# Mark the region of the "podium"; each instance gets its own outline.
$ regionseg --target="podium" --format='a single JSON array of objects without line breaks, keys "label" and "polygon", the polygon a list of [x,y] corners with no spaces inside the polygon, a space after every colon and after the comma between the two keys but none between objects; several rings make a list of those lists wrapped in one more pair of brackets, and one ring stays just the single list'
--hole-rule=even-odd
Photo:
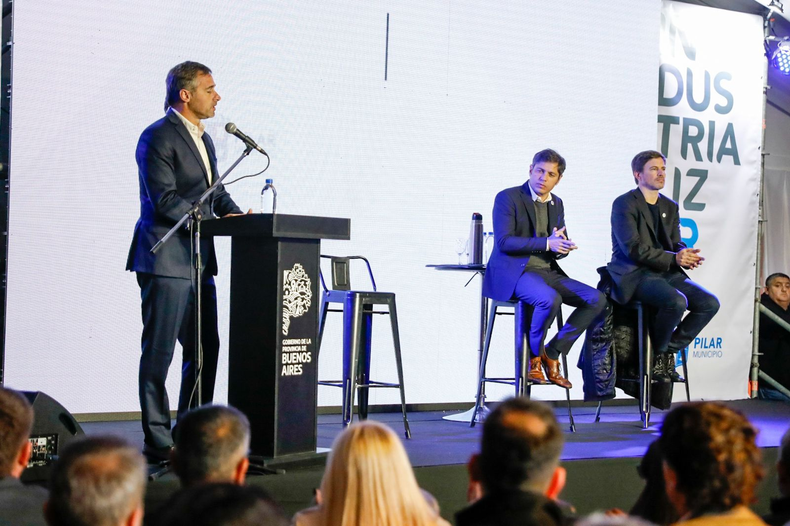
[{"label": "podium", "polygon": [[201,224],[201,234],[208,236],[231,236],[231,268],[228,403],[248,415],[251,427],[250,454],[270,459],[293,458],[316,452],[317,376],[317,351],[318,315],[320,307],[319,279],[320,239],[350,240],[350,219],[276,214],[250,214],[229,218],[204,220]]}]

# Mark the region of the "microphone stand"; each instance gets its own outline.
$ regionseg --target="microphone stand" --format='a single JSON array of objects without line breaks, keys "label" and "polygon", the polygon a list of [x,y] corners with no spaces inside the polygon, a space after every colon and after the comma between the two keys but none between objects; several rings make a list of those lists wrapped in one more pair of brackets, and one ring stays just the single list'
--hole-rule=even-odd
[{"label": "microphone stand", "polygon": [[193,250],[190,255],[191,265],[195,272],[192,278],[195,296],[195,381],[188,405],[192,408],[202,406],[202,376],[203,358],[202,335],[202,260],[200,250],[200,224],[203,218],[200,209],[205,200],[213,193],[222,182],[241,161],[251,153],[254,148],[248,144],[241,156],[227,169],[223,175],[214,181],[192,205],[190,209],[153,247],[150,252],[155,254],[165,242],[166,243],[185,222],[189,221],[190,234],[193,238]]}]

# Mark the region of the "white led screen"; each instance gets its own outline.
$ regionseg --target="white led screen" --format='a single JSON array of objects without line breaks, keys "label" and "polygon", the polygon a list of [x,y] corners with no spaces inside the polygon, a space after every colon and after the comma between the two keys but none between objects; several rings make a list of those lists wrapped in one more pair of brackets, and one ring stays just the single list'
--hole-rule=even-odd
[{"label": "white led screen", "polygon": [[[244,147],[222,129],[229,120],[261,143],[273,159],[267,174],[279,190],[278,212],[351,218],[352,241],[324,243],[324,253],[367,255],[381,289],[397,293],[408,403],[471,402],[475,391],[479,294],[478,279],[465,288],[469,274],[432,271],[425,264],[455,262],[455,238],[467,236],[470,214],[481,211],[488,231],[494,194],[524,182],[532,153],[550,146],[565,155],[569,168],[555,192],[564,199],[569,232],[580,248],[562,263],[567,273],[593,285],[610,252],[609,211],[613,198],[634,186],[628,167],[634,153],[656,146],[656,106],[660,4],[659,0],[565,1],[234,1],[109,1],[96,3],[56,0],[14,2],[13,111],[6,375],[9,387],[45,391],[76,413],[136,411],[140,321],[139,291],[133,275],[123,270],[139,204],[134,149],[141,130],[162,115],[165,73],[178,62],[194,59],[211,67],[222,99],[215,118],[205,122],[217,146],[220,170],[228,167]],[[374,321],[374,375],[387,381],[395,378],[389,331],[382,317]],[[340,370],[340,320],[330,316],[320,360],[320,377],[338,377]],[[512,321],[500,321],[489,370],[512,372]],[[229,242],[218,242],[220,328],[227,351]],[[241,208],[258,208],[263,177],[244,180],[227,188]],[[227,353],[222,354],[216,399],[227,397]],[[252,154],[234,175],[260,171],[265,158]],[[168,379],[172,405],[176,403],[180,361],[177,356]],[[320,388],[320,405],[339,405],[340,390]],[[373,392],[371,403],[395,403],[396,390]],[[581,377],[573,366],[574,397],[581,398]],[[561,397],[561,389],[535,390],[536,397]],[[493,385],[488,395],[499,399],[511,391]],[[568,361],[575,366],[581,343],[572,350]]]}]

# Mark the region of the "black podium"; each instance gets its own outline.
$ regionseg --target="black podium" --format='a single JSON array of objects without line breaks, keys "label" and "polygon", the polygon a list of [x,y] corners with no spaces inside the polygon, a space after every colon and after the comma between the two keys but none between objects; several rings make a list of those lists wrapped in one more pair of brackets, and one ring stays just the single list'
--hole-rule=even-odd
[{"label": "black podium", "polygon": [[231,236],[231,271],[228,402],[248,416],[251,426],[251,454],[271,459],[316,453],[317,348],[318,314],[320,307],[319,278],[320,239],[350,240],[350,219],[275,214],[250,214],[241,216],[202,221],[201,232],[207,236]]}]

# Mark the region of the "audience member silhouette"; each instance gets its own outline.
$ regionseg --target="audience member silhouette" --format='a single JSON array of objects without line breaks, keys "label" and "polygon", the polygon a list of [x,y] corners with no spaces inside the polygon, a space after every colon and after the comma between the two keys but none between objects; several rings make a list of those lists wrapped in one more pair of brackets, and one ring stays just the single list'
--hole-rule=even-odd
[{"label": "audience member silhouette", "polygon": [[50,497],[44,508],[47,521],[51,526],[140,526],[143,518],[143,499],[147,475],[145,459],[139,451],[117,437],[89,437],[69,445],[54,466],[50,482]]},{"label": "audience member silhouette", "polygon": [[250,439],[250,426],[247,417],[235,408],[218,405],[207,405],[192,410],[182,417],[175,431],[175,446],[172,452],[172,466],[184,487],[209,482],[227,482],[243,485],[249,465],[248,454]]},{"label": "audience member silhouette", "polygon": [[763,525],[763,521],[748,508],[755,501],[755,490],[764,473],[761,461],[761,454],[756,444],[756,430],[741,413],[722,404],[712,402],[687,403],[675,408],[667,414],[662,427],[659,445],[663,459],[663,470],[666,492],[669,500],[680,517],[680,521],[692,526],[723,525]]},{"label": "audience member silhouette", "polygon": [[34,418],[33,409],[23,394],[0,386],[0,525],[17,525],[40,526],[46,524],[43,513],[43,505],[47,498],[47,491],[37,486],[29,486],[21,484],[20,477],[28,464],[32,451],[32,446],[29,438]]},{"label": "audience member silhouette", "polygon": [[645,485],[636,502],[629,512],[630,516],[642,518],[658,525],[669,525],[677,521],[679,517],[670,503],[665,490],[665,483],[663,473],[663,462],[658,441],[653,441],[638,466],[639,475],[645,480]]},{"label": "audience member silhouette", "polygon": [[393,431],[384,425],[370,420],[365,420],[347,427],[334,441],[322,481],[317,506],[297,513],[292,523],[297,526],[448,526],[431,503],[436,503],[418,487],[414,474],[401,441]]},{"label": "audience member silhouette", "polygon": [[781,441],[777,466],[778,488],[780,493],[780,497],[773,499],[770,504],[770,514],[763,517],[764,521],[771,526],[782,526],[790,522],[790,428],[781,439]]},{"label": "audience member silhouette", "polygon": [[170,506],[160,514],[154,522],[154,526],[286,526],[288,522],[280,508],[263,489],[253,486],[243,486],[227,482],[225,483],[208,483],[187,487],[172,500]]},{"label": "audience member silhouette", "polygon": [[521,398],[512,398],[499,405],[484,421],[480,453],[472,457],[469,463],[470,485],[469,498],[474,502],[456,514],[456,526],[517,525],[521,526],[566,524],[569,520],[557,500],[566,480],[566,472],[559,462],[564,443],[564,437],[551,407],[544,403]]}]

